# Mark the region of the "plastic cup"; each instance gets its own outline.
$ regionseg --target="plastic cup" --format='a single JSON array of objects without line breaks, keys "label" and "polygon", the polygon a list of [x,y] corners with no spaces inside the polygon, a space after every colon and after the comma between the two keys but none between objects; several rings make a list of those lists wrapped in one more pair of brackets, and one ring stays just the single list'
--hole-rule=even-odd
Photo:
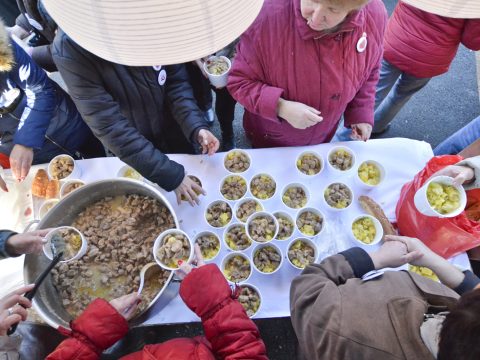
[{"label": "plastic cup", "polygon": [[[252,266],[251,262],[247,256],[240,252],[233,252],[228,254],[222,259],[221,264],[221,268],[222,272],[227,280],[231,283],[238,283],[247,282],[250,277],[252,273]],[[226,273],[226,269],[225,271],[226,266],[230,259],[231,259],[236,256],[238,256],[248,261],[250,269],[248,275],[244,278],[240,279],[239,281],[231,280]]]},{"label": "plastic cup", "polygon": [[188,241],[190,249],[188,259],[183,261],[186,263],[190,262],[192,260],[194,252],[193,251],[193,245],[191,240],[187,234],[181,230],[177,229],[168,229],[161,233],[156,239],[154,243],[153,250],[153,254],[154,258],[158,265],[164,269],[172,271],[178,270],[179,266],[175,267],[171,267],[164,263],[159,259],[157,255],[158,251],[162,244],[164,239],[165,238],[170,235],[182,234]]},{"label": "plastic cup", "polygon": [[[328,184],[323,191],[321,196],[323,202],[327,208],[328,209],[334,212],[344,211],[352,206],[354,198],[354,194],[352,188],[345,184],[346,183],[338,182],[333,182],[335,183]],[[345,185],[349,190],[351,195],[351,201],[349,205],[344,208],[337,208],[330,205],[328,203],[325,198],[325,192],[331,185],[336,184],[338,184],[336,183]]]},{"label": "plastic cup", "polygon": [[121,167],[117,173],[117,177],[121,177],[136,180],[142,182],[144,181],[144,177],[137,171],[129,165],[125,165]]},{"label": "plastic cup", "polygon": [[[467,201],[466,193],[462,185],[458,186],[453,184],[453,178],[446,176],[436,176],[429,179],[421,188],[416,191],[414,198],[414,202],[416,207],[419,212],[427,216],[443,218],[455,217],[462,213],[466,207]],[[450,185],[454,186],[458,191],[460,196],[460,203],[458,208],[454,211],[446,214],[442,214],[435,210],[430,204],[427,198],[427,191],[428,187],[432,182],[441,183],[441,184]]]},{"label": "plastic cup", "polygon": [[[323,170],[325,166],[323,159],[321,155],[313,151],[303,151],[305,152],[300,153],[296,160],[295,166],[299,174],[302,176],[309,178],[319,175]],[[298,165],[301,160],[305,155],[311,155],[319,159],[320,163],[320,168],[317,173],[311,174],[307,174],[298,168]]]},{"label": "plastic cup", "polygon": [[[207,73],[210,82],[213,86],[218,88],[222,88],[226,86],[228,81],[228,75],[230,71],[231,67],[231,60],[224,56],[212,56],[207,59],[207,60],[203,65],[205,73]],[[227,62],[228,68],[224,73],[218,75],[214,74],[211,74],[208,69],[207,63],[215,59],[218,58],[225,60]]]},{"label": "plastic cup", "polygon": [[256,203],[256,208],[254,212],[262,211],[264,210],[263,206],[258,199],[250,198],[244,198],[237,202],[234,206],[234,214],[237,220],[241,222],[241,223],[245,223],[248,218],[251,214],[247,215],[246,218],[243,217],[239,217],[237,213],[241,206],[245,204],[246,202],[253,201]]},{"label": "plastic cup", "polygon": [[252,243],[252,240],[247,236],[249,243],[246,247],[241,249],[239,248],[234,248],[230,246],[227,240],[227,236],[230,230],[231,230],[236,227],[240,227],[244,229],[244,230],[246,234],[246,231],[245,224],[241,223],[233,223],[229,225],[228,225],[224,232],[223,236],[223,240],[227,248],[232,251],[244,251],[251,247]]},{"label": "plastic cup", "polygon": [[52,172],[53,164],[57,161],[62,158],[66,158],[70,159],[73,163],[73,169],[71,173],[69,175],[62,178],[58,178],[58,180],[65,181],[71,179],[76,179],[81,177],[81,173],[82,173],[77,161],[70,156],[71,155],[64,154],[63,154],[55,156],[49,163],[48,168],[48,175],[50,179],[54,179],[57,178],[53,176]]},{"label": "plastic cup", "polygon": [[39,219],[41,219],[60,201],[57,199],[48,199],[50,200],[45,200],[39,209]]},{"label": "plastic cup", "polygon": [[[306,207],[306,206],[308,203],[310,198],[310,194],[309,191],[306,186],[300,183],[290,183],[284,187],[281,194],[282,194],[282,201],[285,205],[286,206],[292,209],[298,209]],[[295,208],[290,206],[285,203],[284,198],[285,192],[292,187],[300,187],[304,191],[306,198],[305,204],[303,206],[297,207]]]},{"label": "plastic cup", "polygon": [[[251,194],[257,199],[264,201],[268,200],[274,197],[275,194],[277,189],[276,181],[274,179],[271,175],[265,173],[261,173],[253,176],[250,181],[249,185]],[[267,194],[267,197],[262,198],[259,194],[254,194],[254,186],[252,186],[252,182],[259,177],[265,177],[267,178],[274,184],[275,188],[272,194]]]},{"label": "plastic cup", "polygon": [[[245,172],[250,168],[252,161],[250,156],[246,151],[239,149],[232,149],[226,153],[224,157],[223,164],[226,170],[231,173],[235,174],[239,174]],[[229,160],[233,160],[237,154],[240,154],[245,156],[248,160],[248,166],[243,166],[244,168],[240,171],[236,171],[232,168],[226,165]]]},{"label": "plastic cup", "polygon": [[69,258],[65,258],[65,253],[63,259],[59,262],[66,263],[72,261],[78,260],[84,255],[86,254],[88,246],[87,240],[79,230],[73,227],[69,226],[62,226],[56,228],[52,230],[47,234],[45,238],[46,242],[43,246],[43,252],[48,259],[53,260],[54,256],[52,252],[52,248],[51,241],[53,236],[57,234],[62,230],[70,230],[75,232],[79,234],[81,239],[81,245],[79,249],[74,256]]},{"label": "plastic cup", "polygon": [[288,246],[286,255],[287,259],[291,266],[295,268],[296,269],[302,270],[306,267],[301,267],[294,264],[290,258],[289,256],[289,252],[292,246],[298,241],[300,241],[304,243],[313,248],[314,252],[314,258],[312,263],[314,263],[317,261],[319,254],[318,248],[315,243],[311,240],[307,238],[296,238],[291,241]]},{"label": "plastic cup", "polygon": [[[326,161],[330,170],[334,172],[336,174],[343,174],[349,172],[350,172],[355,168],[356,156],[352,149],[349,148],[345,146],[335,146],[329,150],[327,157],[327,161]],[[352,162],[350,168],[345,170],[341,170],[333,166],[330,162],[332,156],[339,150],[344,150],[349,153],[352,157]]]},{"label": "plastic cup", "polygon": [[195,238],[194,243],[196,244],[198,239],[204,236],[213,236],[216,240],[218,245],[218,249],[215,254],[211,257],[207,257],[203,256],[204,260],[204,261],[209,262],[214,261],[217,257],[221,250],[221,242],[218,236],[214,233],[210,231],[203,231],[196,235]]},{"label": "plastic cup", "polygon": [[[248,236],[251,240],[252,241],[258,244],[262,244],[270,242],[275,239],[278,233],[278,222],[276,218],[271,214],[267,212],[263,211],[262,212],[258,212],[251,215],[248,219],[246,225],[246,232]],[[260,217],[265,217],[272,220],[276,228],[275,229],[274,233],[270,239],[263,242],[256,240],[253,238],[253,234],[250,233],[250,226],[253,221]]]},{"label": "plastic cup", "polygon": [[[255,317],[256,313],[257,315],[262,305],[262,300],[263,302],[262,296],[258,288],[255,286],[251,284],[242,283],[244,284],[240,285],[240,289],[247,287],[251,289],[256,292],[259,298],[259,305],[256,311],[252,314],[248,314],[248,312],[247,311],[247,315],[251,318]],[[241,293],[240,294],[241,296]],[[243,304],[242,305],[243,307]]]},{"label": "plastic cup", "polygon": [[[236,201],[243,198],[246,194],[248,190],[248,183],[244,177],[240,175],[236,174],[230,174],[223,178],[221,182],[220,183],[220,192],[221,194],[226,200],[231,201]],[[228,179],[233,177],[241,179],[242,179],[245,184],[245,190],[241,196],[237,198],[229,198],[225,196],[222,192],[223,187],[227,180]]]},{"label": "plastic cup", "polygon": [[[223,200],[218,200],[211,202],[207,207],[204,214],[204,216],[205,220],[209,227],[213,229],[219,229],[223,228],[229,224],[232,220],[233,217],[233,213],[232,208],[228,202]],[[227,210],[228,208],[230,213],[231,214],[227,221],[221,226],[215,226],[211,224],[210,223],[207,219],[208,210],[212,207],[216,205],[223,204],[224,202],[227,206]]]},{"label": "plastic cup", "polygon": [[[313,208],[309,207],[311,208],[305,208],[300,210],[297,215],[295,224],[302,235],[308,237],[313,237],[320,236],[321,234],[324,230],[326,226],[326,219],[322,212],[317,209]],[[310,212],[313,213],[318,216],[322,219],[322,224],[321,228],[318,232],[313,234],[309,234],[304,232],[298,227],[298,223],[300,216],[306,212]]]},{"label": "plastic cup", "polygon": [[[264,244],[260,244],[256,245],[252,252],[252,263],[255,270],[261,274],[271,275],[277,272],[281,267],[283,263],[283,255],[281,249],[277,246],[272,243],[262,243]],[[255,263],[255,257],[257,252],[262,249],[267,247],[271,247],[275,249],[276,250],[280,257],[280,262],[277,267],[276,269],[271,272],[265,272],[260,270]]]},{"label": "plastic cup", "polygon": [[[382,239],[383,237],[383,229],[381,223],[374,217],[365,213],[354,218],[350,226],[350,234],[353,239],[354,240],[360,244],[370,246],[378,244]],[[358,220],[363,219],[363,218],[367,218],[371,219],[375,228],[376,233],[372,242],[371,243],[367,243],[362,241],[355,236],[352,228],[354,223]]]},{"label": "plastic cup", "polygon": [[75,189],[68,191],[69,187],[70,187],[75,184],[81,184],[81,186],[85,186],[85,182],[79,179],[70,179],[72,180],[68,180],[62,184],[60,191],[60,198],[63,199],[63,198],[71,193],[76,190],[77,189]]},{"label": "plastic cup", "polygon": [[[292,236],[295,230],[295,223],[292,217],[288,213],[280,211],[276,211],[278,212],[273,213],[279,224],[279,231],[278,231],[276,239],[280,241],[284,241],[290,239]],[[290,235],[284,238],[280,238],[280,232],[281,228],[280,221],[281,218],[285,219],[291,223],[291,231]]]},{"label": "plastic cup", "polygon": [[[361,188],[365,190],[370,190],[375,188],[379,186],[384,181],[386,174],[385,168],[381,164],[376,161],[372,160],[368,160],[361,163],[356,172],[355,181],[356,179],[356,184]],[[375,165],[379,169],[380,175],[380,179],[379,183],[375,185],[371,185],[366,183],[362,180],[360,179],[359,172],[360,167],[365,163]]]}]

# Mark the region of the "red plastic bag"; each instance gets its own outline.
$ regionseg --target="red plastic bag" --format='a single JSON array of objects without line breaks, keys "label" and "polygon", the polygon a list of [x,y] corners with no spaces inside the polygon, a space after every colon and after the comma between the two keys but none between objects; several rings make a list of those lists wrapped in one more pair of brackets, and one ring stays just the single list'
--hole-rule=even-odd
[{"label": "red plastic bag", "polygon": [[476,189],[467,191],[467,210],[455,217],[451,218],[439,218],[426,216],[417,211],[414,202],[414,196],[417,190],[436,172],[449,165],[453,165],[462,160],[462,157],[449,155],[445,156],[433,157],[427,164],[425,168],[417,174],[412,182],[405,184],[402,188],[400,196],[396,209],[397,224],[400,234],[406,236],[419,238],[435,252],[445,258],[451,257],[473,248],[480,246],[480,222],[470,220],[465,213],[471,207],[478,208],[480,205],[480,189]]}]

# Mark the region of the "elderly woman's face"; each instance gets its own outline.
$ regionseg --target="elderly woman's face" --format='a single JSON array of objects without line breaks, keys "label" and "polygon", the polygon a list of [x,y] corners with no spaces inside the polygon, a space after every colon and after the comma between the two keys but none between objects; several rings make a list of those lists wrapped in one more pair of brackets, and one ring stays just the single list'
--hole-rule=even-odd
[{"label": "elderly woman's face", "polygon": [[307,21],[307,23],[312,30],[321,31],[331,29],[340,24],[346,17],[352,9],[345,8],[339,5],[336,5],[327,0],[301,0],[301,14]]}]

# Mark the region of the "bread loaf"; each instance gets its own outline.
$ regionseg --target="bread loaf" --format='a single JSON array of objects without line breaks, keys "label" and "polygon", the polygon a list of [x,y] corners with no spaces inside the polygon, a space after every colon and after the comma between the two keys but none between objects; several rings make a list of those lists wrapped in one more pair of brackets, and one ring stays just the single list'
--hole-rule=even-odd
[{"label": "bread loaf", "polygon": [[48,182],[48,185],[46,189],[46,193],[45,195],[46,199],[55,199],[59,198],[60,184],[58,180],[54,179],[53,179]]},{"label": "bread loaf", "polygon": [[39,169],[36,174],[32,184],[32,195],[42,198],[45,198],[46,194],[47,187],[49,182],[48,176],[46,171],[42,169]]},{"label": "bread loaf", "polygon": [[380,223],[383,229],[384,235],[396,235],[397,233],[395,229],[386,216],[382,209],[374,200],[367,196],[359,196],[359,201],[363,209],[369,214],[377,219]]}]

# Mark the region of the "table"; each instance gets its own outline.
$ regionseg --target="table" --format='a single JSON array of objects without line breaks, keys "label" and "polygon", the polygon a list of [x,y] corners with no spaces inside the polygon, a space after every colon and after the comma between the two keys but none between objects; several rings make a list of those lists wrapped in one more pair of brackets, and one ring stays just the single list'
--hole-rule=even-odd
[{"label": "table", "polygon": [[[403,184],[411,180],[433,155],[430,145],[424,142],[400,138],[343,143],[356,153],[356,162],[357,166],[364,160],[376,160],[384,166],[386,171],[385,181],[375,189],[368,192],[360,190],[354,181],[355,172],[339,176],[326,167],[319,176],[307,177],[298,172],[295,166],[297,155],[304,151],[315,151],[326,160],[329,149],[342,143],[300,147],[244,150],[251,156],[252,162],[247,172],[240,174],[249,182],[252,177],[259,173],[268,173],[276,179],[277,191],[273,198],[262,203],[266,211],[271,212],[280,210],[289,213],[294,220],[298,210],[289,209],[281,201],[281,189],[290,182],[302,182],[309,190],[311,196],[307,206],[317,208],[325,215],[326,229],[314,240],[320,251],[319,260],[358,244],[348,234],[352,219],[358,215],[364,213],[357,201],[359,195],[365,194],[371,197],[380,204],[391,221],[395,221],[395,207]],[[207,193],[198,207],[191,207],[185,201],[178,207],[174,194],[161,190],[172,205],[177,215],[181,229],[193,238],[201,231],[211,230],[204,219],[204,212],[209,202],[223,198],[220,192],[220,182],[228,173],[223,164],[224,153],[219,153],[210,157],[205,155],[169,155],[170,159],[183,163],[188,173],[200,178]],[[258,287],[262,295],[262,305],[255,318],[264,318],[289,316],[289,289],[291,280],[301,272],[284,260],[281,270],[272,275],[259,274],[254,270],[248,282]],[[331,212],[326,209],[321,199],[325,187],[330,183],[337,181],[344,182],[352,188],[355,200],[350,208],[341,212]],[[84,160],[79,162],[82,172],[81,178],[88,183],[93,181],[115,177],[117,172],[123,164],[118,158],[107,158]],[[149,317],[145,324],[176,323],[198,321],[198,317],[185,306],[178,295],[160,312]],[[450,260],[464,269],[470,267],[466,254],[462,254]],[[285,255],[289,241],[273,240]],[[223,243],[221,252],[214,262],[220,265],[221,260],[228,252]],[[4,227],[7,211],[2,207],[0,214],[0,227]],[[0,264],[0,282],[4,280],[3,264]],[[223,230],[212,230],[223,240]],[[368,252],[378,247],[363,245]],[[244,252],[250,257],[253,246]],[[301,236],[297,229],[292,239]],[[233,208],[235,202],[230,202]],[[250,191],[246,196],[251,197]],[[11,219],[16,217],[10,214]]]}]

